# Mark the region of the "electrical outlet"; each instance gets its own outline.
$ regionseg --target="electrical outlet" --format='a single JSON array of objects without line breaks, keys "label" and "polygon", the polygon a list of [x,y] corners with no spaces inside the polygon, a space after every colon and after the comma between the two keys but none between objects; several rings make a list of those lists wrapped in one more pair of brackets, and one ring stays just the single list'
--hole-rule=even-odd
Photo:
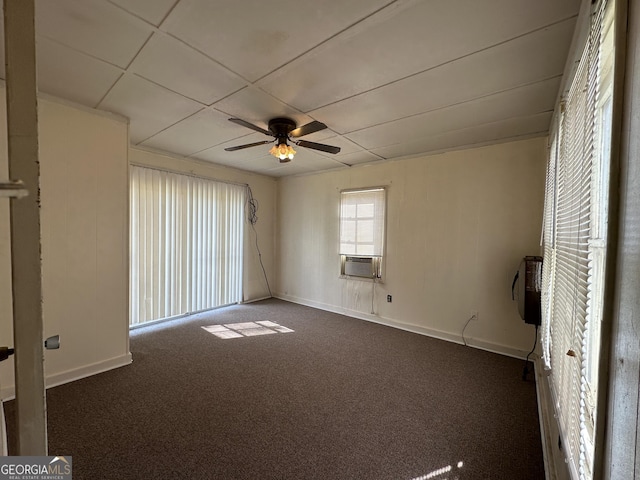
[{"label": "electrical outlet", "polygon": [[478,315],[478,311],[474,310],[471,311],[471,316],[472,320],[477,321],[479,319]]},{"label": "electrical outlet", "polygon": [[387,302],[390,303],[392,302],[392,295],[387,295]]}]

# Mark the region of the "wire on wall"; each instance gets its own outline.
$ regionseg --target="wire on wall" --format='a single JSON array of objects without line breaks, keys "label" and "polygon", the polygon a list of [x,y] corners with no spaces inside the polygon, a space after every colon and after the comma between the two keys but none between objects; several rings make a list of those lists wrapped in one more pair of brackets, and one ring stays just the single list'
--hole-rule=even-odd
[{"label": "wire on wall", "polygon": [[260,250],[258,240],[258,235],[255,226],[258,220],[257,212],[259,207],[258,202],[254,197],[250,186],[247,184],[247,219],[251,226],[254,232],[255,236],[255,243],[260,263],[263,273],[270,297],[273,297],[272,293],[262,259],[261,251]]},{"label": "wire on wall", "polygon": [[472,320],[476,317],[476,315],[472,315],[466,322],[462,330],[462,336],[463,342],[465,346],[468,346],[466,339],[464,334],[466,329],[471,321]]},{"label": "wire on wall", "polygon": [[376,282],[376,278],[374,275],[373,279],[371,305],[371,314],[374,315],[375,315],[374,306],[375,292]]},{"label": "wire on wall", "polygon": [[537,345],[538,333],[538,325],[535,325],[535,337],[533,347],[532,349],[527,356],[525,361],[525,365],[523,371],[523,375],[522,377],[523,381],[526,381],[529,370],[528,368],[529,358],[533,353],[534,352]]}]

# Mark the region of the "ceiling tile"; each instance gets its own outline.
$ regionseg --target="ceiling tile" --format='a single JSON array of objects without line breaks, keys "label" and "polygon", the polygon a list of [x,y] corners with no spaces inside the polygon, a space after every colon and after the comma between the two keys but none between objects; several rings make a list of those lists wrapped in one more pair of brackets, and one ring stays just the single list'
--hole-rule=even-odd
[{"label": "ceiling tile", "polygon": [[269,162],[263,171],[265,175],[276,176],[284,176],[308,173],[338,168],[349,168],[343,164],[309,150],[298,153],[292,161],[282,164],[278,162]]},{"label": "ceiling tile", "polygon": [[493,123],[475,126],[462,130],[448,132],[434,136],[427,136],[415,141],[378,148],[373,150],[374,153],[385,158],[393,158],[438,152],[488,144],[504,141],[513,140],[527,136],[544,135],[548,132],[549,125],[551,120],[552,112],[546,112],[526,117],[513,118]]},{"label": "ceiling tile", "polygon": [[215,108],[228,114],[233,117],[237,117],[261,127],[267,129],[269,119],[277,117],[288,117],[295,121],[298,125],[303,125],[313,120],[310,117],[299,112],[271,96],[256,88],[252,87],[247,87],[214,104]]},{"label": "ceiling tile", "polygon": [[357,152],[341,155],[337,158],[339,161],[348,165],[355,165],[357,164],[374,162],[383,160],[382,158],[367,151],[362,150]]},{"label": "ceiling tile", "polygon": [[302,139],[315,142],[323,143],[329,138],[336,137],[337,133],[328,127],[329,128],[300,137]]},{"label": "ceiling tile", "polygon": [[436,109],[545,79],[562,74],[576,19],[570,19],[541,30],[424,72],[310,112],[311,116],[330,125],[336,132],[345,133],[408,116]]},{"label": "ceiling tile", "polygon": [[271,162],[271,160],[276,160],[271,157],[271,159],[265,157],[261,160],[252,157],[250,158],[226,158],[223,160],[210,160],[202,159],[208,161],[217,165],[221,165],[236,169],[250,171],[256,173],[262,173],[268,169],[265,166],[266,162]]},{"label": "ceiling tile", "polygon": [[125,116],[130,119],[130,138],[132,143],[136,144],[156,133],[191,115],[202,108],[202,105],[163,88],[137,76],[127,74],[121,78],[100,105],[101,109],[111,111]]},{"label": "ceiling tile", "polygon": [[428,2],[417,2],[410,8],[397,10],[397,14],[355,34],[339,35],[322,47],[303,56],[271,74],[259,82],[260,87],[301,111],[306,112],[482,50],[575,15],[581,0],[542,0],[534,2],[527,0],[457,0],[454,6],[450,0],[433,0]]},{"label": "ceiling tile", "polygon": [[120,6],[129,12],[140,17],[156,26],[158,26],[177,2],[179,0],[109,0],[110,2]]},{"label": "ceiling tile", "polygon": [[[363,148],[352,141],[344,137],[340,136],[336,136],[325,138],[320,141],[310,139],[311,135],[307,136],[301,138],[305,140],[309,139],[309,141],[340,147],[341,151],[337,154],[333,154],[325,152],[318,151],[317,153],[321,155],[326,156],[330,158],[341,157],[348,154],[363,150]],[[305,147],[299,147],[301,149]]]},{"label": "ceiling tile", "polygon": [[[270,139],[269,137],[257,132],[245,135],[239,138],[235,138],[219,144],[207,149],[194,153],[191,157],[226,165],[234,165],[249,160],[259,158],[274,158],[267,154],[272,145],[267,144],[231,152],[224,151],[225,148],[257,142]],[[251,130],[243,129],[247,132],[252,132]]]},{"label": "ceiling tile", "polygon": [[180,94],[208,105],[245,86],[246,82],[200,53],[181,42],[165,35],[156,33],[145,46],[132,64],[129,70]]},{"label": "ceiling tile", "polygon": [[[262,150],[258,147],[241,151],[231,152],[226,152],[222,149],[214,148],[199,153],[190,157],[221,165],[261,173],[257,170],[264,170],[266,165],[270,165],[279,161],[268,154],[267,151]],[[232,142],[224,145],[231,146],[236,143]],[[246,139],[249,144],[249,138],[254,135],[249,135]],[[244,142],[244,137],[241,142]]]},{"label": "ceiling tile", "polygon": [[346,2],[342,0],[280,0],[275,8],[274,3],[261,0],[219,0],[215,2],[208,0],[183,0],[177,5],[163,24],[162,28],[220,62],[250,81],[254,81],[310,49],[385,5],[390,0],[353,0]]},{"label": "ceiling tile", "polygon": [[[213,161],[205,159],[196,159],[198,160],[210,163],[219,166],[232,168],[238,170],[243,170],[247,172],[256,173],[261,173],[256,170],[254,164],[250,161],[246,161],[235,159],[236,160],[229,159],[226,161]],[[195,159],[197,157],[189,157]]]},{"label": "ceiling tile", "polygon": [[38,87],[40,91],[62,98],[74,101],[94,108],[123,73],[119,68],[63,46],[40,36],[37,40],[37,57]]},{"label": "ceiling tile", "polygon": [[80,1],[66,0],[38,0],[36,4],[36,19],[37,33],[41,35],[123,68],[127,66],[149,37],[152,31],[152,27],[126,13],[116,6],[106,2],[97,0],[84,0]]},{"label": "ceiling tile", "polygon": [[[228,116],[211,109],[205,109],[175,124],[144,141],[141,145],[173,152],[187,156],[233,139],[246,136],[247,129],[228,121]],[[237,143],[249,143],[239,138]],[[269,139],[263,135],[262,139]]]},{"label": "ceiling tile", "polygon": [[480,124],[486,124],[516,117],[521,117],[553,110],[560,81],[559,76],[552,79],[492,95],[461,104],[376,126],[348,134],[349,138],[365,148],[370,149],[407,142],[411,142],[416,138],[434,136],[450,131],[460,130]]}]

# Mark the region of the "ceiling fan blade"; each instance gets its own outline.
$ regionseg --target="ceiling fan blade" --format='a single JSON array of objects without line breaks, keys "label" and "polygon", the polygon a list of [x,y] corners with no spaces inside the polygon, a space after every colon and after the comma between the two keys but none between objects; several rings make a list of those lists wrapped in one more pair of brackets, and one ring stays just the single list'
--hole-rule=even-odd
[{"label": "ceiling fan blade", "polygon": [[289,135],[295,138],[303,136],[323,130],[328,127],[323,123],[318,121],[313,121],[311,122],[291,131]]},{"label": "ceiling fan blade", "polygon": [[255,142],[253,143],[236,146],[224,148],[226,149],[223,150],[231,152],[256,146],[263,145],[268,143],[272,143],[272,140],[264,140],[266,141]]},{"label": "ceiling fan blade", "polygon": [[340,147],[333,146],[302,140],[298,140],[300,141],[294,142],[298,145],[303,147],[321,151],[333,154],[336,154],[340,152]]},{"label": "ceiling fan blade", "polygon": [[238,118],[229,118],[229,121],[245,127],[259,132],[270,136],[274,135],[269,131],[257,126]]}]

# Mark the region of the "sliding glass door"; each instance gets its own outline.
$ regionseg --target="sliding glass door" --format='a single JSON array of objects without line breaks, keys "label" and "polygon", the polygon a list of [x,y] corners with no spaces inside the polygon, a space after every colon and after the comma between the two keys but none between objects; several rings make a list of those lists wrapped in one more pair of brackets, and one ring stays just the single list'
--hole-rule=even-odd
[{"label": "sliding glass door", "polygon": [[246,187],[132,165],[130,184],[130,325],[136,325],[151,321],[239,302],[242,296],[243,236],[243,218]]}]

